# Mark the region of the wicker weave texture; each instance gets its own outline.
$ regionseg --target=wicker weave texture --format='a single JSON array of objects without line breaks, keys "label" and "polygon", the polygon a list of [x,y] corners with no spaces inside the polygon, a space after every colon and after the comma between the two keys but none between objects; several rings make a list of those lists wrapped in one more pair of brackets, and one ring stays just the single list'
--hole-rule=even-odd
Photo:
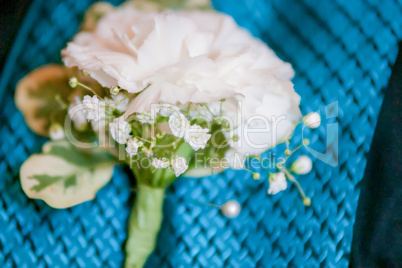
[{"label": "wicker weave texture", "polygon": [[[324,116],[327,104],[337,105],[337,110],[327,109],[330,114],[316,131],[305,130],[303,134],[311,140],[311,147],[321,151],[325,150],[327,135],[326,124],[337,123],[339,128],[339,163],[335,168],[314,158],[313,172],[298,178],[307,195],[313,198],[311,208],[304,207],[294,186],[275,196],[267,196],[267,174],[263,173],[262,180],[254,182],[249,172],[228,170],[221,174],[199,179],[180,179],[168,190],[164,209],[165,217],[156,250],[147,263],[148,267],[265,267],[276,266],[337,267],[348,266],[354,219],[359,195],[359,183],[362,178],[369,149],[382,100],[383,90],[389,79],[392,65],[397,55],[397,43],[402,35],[402,3],[395,0],[337,0],[332,1],[310,0],[217,0],[213,2],[217,9],[233,16],[239,24],[270,45],[281,58],[292,63],[297,75],[293,80],[296,90],[302,97],[301,107],[303,113],[320,110]],[[56,210],[37,200],[29,200],[22,191],[18,178],[19,167],[30,154],[39,151],[44,139],[35,135],[27,128],[22,116],[15,108],[13,93],[17,81],[27,73],[40,65],[60,61],[60,51],[77,30],[84,11],[93,2],[89,0],[71,0],[55,1],[35,0],[15,42],[0,81],[1,112],[0,171],[0,262],[2,267],[120,267],[124,259],[124,242],[126,238],[126,225],[131,199],[132,176],[125,167],[116,167],[112,182],[99,192],[96,199],[70,209]],[[210,203],[220,205],[229,199],[237,199],[242,206],[242,212],[237,219],[226,219]]]}]

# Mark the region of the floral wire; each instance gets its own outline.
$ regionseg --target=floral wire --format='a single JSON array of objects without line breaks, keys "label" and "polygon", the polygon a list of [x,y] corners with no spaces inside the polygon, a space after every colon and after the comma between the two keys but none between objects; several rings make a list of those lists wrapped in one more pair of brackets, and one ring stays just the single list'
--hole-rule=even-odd
[{"label": "floral wire", "polygon": [[221,99],[220,102],[221,102],[220,105],[220,115],[222,115],[222,109],[223,103],[225,100],[226,99]]},{"label": "floral wire", "polygon": [[185,112],[189,118],[190,114],[190,111],[192,103],[190,101],[190,103],[187,108],[187,111]]},{"label": "floral wire", "polygon": [[55,97],[55,99],[61,106],[61,107],[63,110],[68,108],[68,105],[62,100],[60,95],[58,93]]},{"label": "floral wire", "polygon": [[140,139],[141,140],[152,144],[152,142],[148,140],[141,137],[134,137]]},{"label": "floral wire", "polygon": [[[277,164],[277,168],[279,169],[283,167],[286,162],[290,157],[291,156],[304,145],[303,140],[301,145],[299,145],[292,150],[288,156],[285,156],[285,157],[281,162]],[[289,148],[288,146],[287,148]]]},{"label": "floral wire", "polygon": [[304,201],[307,197],[308,198],[305,194],[302,188],[299,183],[295,178],[286,168],[282,167],[278,169],[283,172],[284,172],[289,181],[293,182],[296,186],[300,195]]},{"label": "floral wire", "polygon": [[211,113],[212,116],[215,117],[217,116],[213,113],[212,112],[209,108],[207,104],[203,103],[203,104],[200,105],[203,106],[207,109],[209,113]]},{"label": "floral wire", "polygon": [[77,85],[78,85],[94,93],[98,98],[102,99],[104,99],[100,97],[93,89],[89,87],[84,84],[81,83],[77,81]]},{"label": "floral wire", "polygon": [[148,88],[153,84],[149,83],[145,88],[144,86],[144,90],[143,88],[140,92],[136,93],[139,94],[146,90]]}]

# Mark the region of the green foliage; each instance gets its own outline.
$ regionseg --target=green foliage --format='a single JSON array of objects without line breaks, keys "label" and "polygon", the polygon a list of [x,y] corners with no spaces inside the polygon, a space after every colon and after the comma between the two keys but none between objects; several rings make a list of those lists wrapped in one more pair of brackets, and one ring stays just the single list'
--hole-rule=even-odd
[{"label": "green foliage", "polygon": [[36,191],[37,192],[41,191],[51,185],[59,181],[64,179],[64,177],[62,176],[51,176],[45,174],[41,175],[34,175],[28,178],[30,179],[34,179],[38,181],[39,183],[31,188],[32,191]]},{"label": "green foliage", "polygon": [[32,198],[42,199],[55,208],[62,208],[72,206],[94,198],[95,194],[103,185],[109,181],[112,175],[113,167],[117,161],[106,151],[98,148],[90,149],[81,149],[77,148],[67,141],[63,140],[61,141],[52,141],[45,144],[43,148],[43,153],[32,155],[22,166],[20,172],[20,178],[23,189],[28,196]]},{"label": "green foliage", "polygon": [[96,148],[92,149],[80,149],[74,146],[68,146],[67,147],[65,143],[57,144],[51,146],[47,154],[56,156],[62,158],[66,161],[70,163],[78,166],[89,167],[99,164],[112,161],[114,160],[113,156],[108,153],[107,151]]}]

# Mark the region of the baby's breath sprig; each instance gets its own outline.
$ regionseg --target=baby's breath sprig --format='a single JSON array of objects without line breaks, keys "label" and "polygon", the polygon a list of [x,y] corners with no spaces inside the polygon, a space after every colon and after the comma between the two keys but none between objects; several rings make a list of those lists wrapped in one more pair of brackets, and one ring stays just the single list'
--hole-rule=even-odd
[{"label": "baby's breath sprig", "polygon": [[305,206],[310,206],[311,202],[311,199],[305,195],[305,194],[302,188],[299,183],[295,178],[287,169],[282,166],[283,167],[278,167],[279,170],[285,173],[286,176],[289,181],[293,182],[296,186]]},{"label": "baby's breath sprig", "polygon": [[90,91],[95,95],[101,99],[102,99],[93,89],[89,87],[82,83],[80,83],[76,77],[72,77],[71,79],[70,77],[69,84],[71,88],[76,88],[77,86],[77,85],[82,87]]}]

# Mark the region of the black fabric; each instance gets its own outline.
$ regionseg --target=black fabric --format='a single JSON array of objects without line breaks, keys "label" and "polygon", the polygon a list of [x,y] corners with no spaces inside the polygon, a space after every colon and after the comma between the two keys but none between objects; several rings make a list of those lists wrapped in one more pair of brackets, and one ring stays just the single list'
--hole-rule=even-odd
[{"label": "black fabric", "polygon": [[0,73],[2,72],[8,53],[10,49],[18,31],[20,25],[30,5],[31,1],[29,0],[0,0]]},{"label": "black fabric", "polygon": [[[368,156],[368,162],[364,178],[361,183],[362,189],[354,229],[354,235],[351,258],[351,267],[402,267],[402,160],[401,156],[402,142],[402,115],[401,111],[402,69],[402,53],[399,53],[397,61],[393,71],[389,86],[385,93],[384,101],[375,134],[371,150]],[[30,0],[0,0],[0,72],[2,71],[7,56],[23,18],[29,8]],[[398,51],[402,50],[402,45]]]},{"label": "black fabric", "polygon": [[401,109],[402,95],[402,42],[399,46],[399,54],[390,79],[389,86],[386,91],[380,115],[375,132],[373,141],[368,158],[367,168],[364,175],[353,235],[351,267],[402,267],[402,156],[402,113]]}]

